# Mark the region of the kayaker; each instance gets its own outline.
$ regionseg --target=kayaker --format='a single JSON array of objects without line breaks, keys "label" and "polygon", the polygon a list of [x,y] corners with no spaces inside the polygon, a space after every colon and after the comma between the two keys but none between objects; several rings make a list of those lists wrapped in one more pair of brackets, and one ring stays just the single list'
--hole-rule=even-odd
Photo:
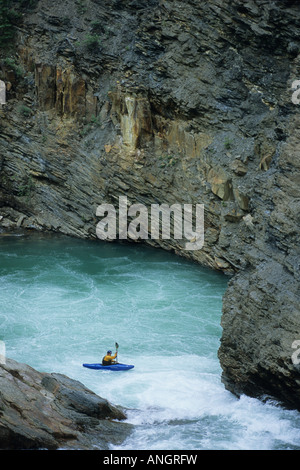
[{"label": "kayaker", "polygon": [[117,356],[117,351],[112,357],[112,351],[110,350],[108,350],[106,355],[103,357],[102,361],[102,365],[106,366],[107,365],[115,364],[117,361],[115,359]]}]

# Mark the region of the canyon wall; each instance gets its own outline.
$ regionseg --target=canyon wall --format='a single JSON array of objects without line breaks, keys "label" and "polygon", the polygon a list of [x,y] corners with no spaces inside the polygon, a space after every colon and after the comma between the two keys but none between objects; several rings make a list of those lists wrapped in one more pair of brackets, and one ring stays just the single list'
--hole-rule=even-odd
[{"label": "canyon wall", "polygon": [[16,43],[10,50],[1,52],[1,78],[7,83],[7,104],[0,109],[0,209],[2,230],[21,228],[56,232],[96,240],[97,206],[105,202],[117,205],[119,196],[127,196],[129,204],[204,204],[205,240],[202,250],[186,250],[184,239],[154,240],[149,237],[145,242],[165,249],[232,276],[224,300],[222,319],[223,332],[219,353],[225,386],[235,394],[272,395],[293,407],[300,408],[299,391],[299,367],[292,359],[294,341],[299,340],[299,242],[300,184],[298,151],[300,132],[299,106],[292,101],[292,84],[300,75],[299,31],[300,11],[298,4],[290,0],[267,2],[262,0],[236,1],[110,0],[55,1],[39,0],[33,8],[22,11],[22,21],[18,23]]}]

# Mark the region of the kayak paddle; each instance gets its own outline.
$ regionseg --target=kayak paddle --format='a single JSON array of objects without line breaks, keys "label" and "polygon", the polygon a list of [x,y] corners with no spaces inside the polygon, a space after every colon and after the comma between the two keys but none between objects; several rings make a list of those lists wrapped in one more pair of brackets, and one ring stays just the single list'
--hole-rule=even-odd
[{"label": "kayak paddle", "polygon": [[117,342],[115,344],[116,351],[118,355],[118,350],[119,346]]}]

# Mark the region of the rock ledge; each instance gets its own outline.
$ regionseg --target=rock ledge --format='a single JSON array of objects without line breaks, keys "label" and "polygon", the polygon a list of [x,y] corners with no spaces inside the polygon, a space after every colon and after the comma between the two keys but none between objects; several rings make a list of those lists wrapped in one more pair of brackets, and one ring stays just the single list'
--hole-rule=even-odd
[{"label": "rock ledge", "polygon": [[0,364],[0,449],[56,449],[103,450],[108,449],[110,444],[119,444],[131,433],[132,426],[119,420],[126,420],[124,412],[118,407],[112,405],[106,400],[98,396],[79,382],[57,373],[41,373],[27,365],[19,363],[11,359],[6,359],[5,364]]}]

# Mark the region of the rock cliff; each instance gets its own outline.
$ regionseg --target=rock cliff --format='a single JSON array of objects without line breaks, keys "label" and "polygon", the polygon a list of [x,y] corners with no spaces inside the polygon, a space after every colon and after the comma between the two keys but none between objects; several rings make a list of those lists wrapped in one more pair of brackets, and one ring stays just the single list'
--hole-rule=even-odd
[{"label": "rock cliff", "polygon": [[205,241],[203,249],[187,251],[180,239],[146,241],[233,276],[224,299],[222,322],[223,332],[219,354],[225,386],[236,394],[272,395],[299,409],[299,367],[292,362],[293,343],[299,336],[299,200],[299,108],[292,100],[292,83],[300,77],[299,29],[300,25],[300,9],[297,1],[287,0],[268,2],[263,0],[231,1],[212,0],[208,2],[155,0],[67,0],[63,2],[39,0],[28,9],[14,2],[22,17],[17,23],[17,38],[10,50],[1,50],[1,78],[7,83],[7,104],[1,108],[0,201],[3,230],[18,227],[59,232],[85,238],[96,238],[96,207],[103,202],[117,203],[119,195],[127,195],[129,203],[205,204]]}]

